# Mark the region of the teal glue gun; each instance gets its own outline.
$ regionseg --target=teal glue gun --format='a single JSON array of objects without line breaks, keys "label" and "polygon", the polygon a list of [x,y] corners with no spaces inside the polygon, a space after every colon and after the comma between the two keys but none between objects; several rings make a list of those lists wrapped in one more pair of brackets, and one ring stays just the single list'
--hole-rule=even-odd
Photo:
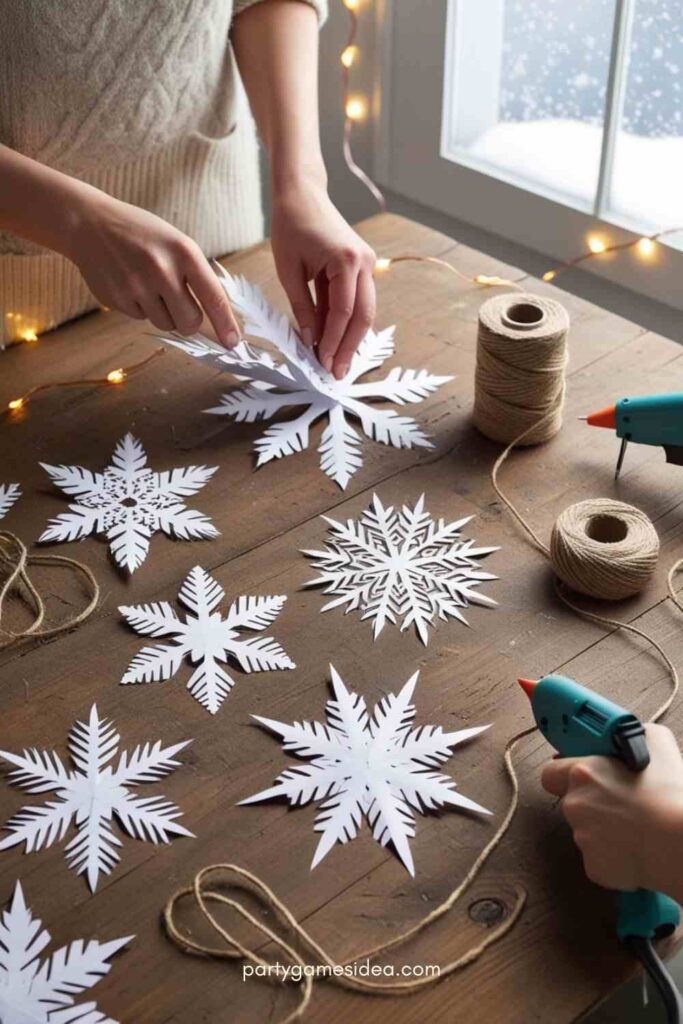
[{"label": "teal glue gun", "polygon": [[[646,768],[650,760],[643,725],[637,717],[600,695],[564,676],[549,675],[537,680],[518,680],[529,697],[538,728],[561,757],[573,757],[599,755],[619,758],[630,771],[639,772]],[[656,939],[670,935],[679,924],[680,912],[678,905],[666,895],[639,890],[619,894],[617,932],[620,941],[632,936]]]},{"label": "teal glue gun", "polygon": [[[529,697],[537,726],[561,757],[575,757],[597,755],[619,758],[630,771],[638,772],[646,769],[650,760],[644,727],[637,717],[605,698],[567,677],[559,675],[547,675],[538,680],[519,679],[520,684]],[[652,944],[652,940],[670,936],[679,925],[680,909],[674,901],[664,894],[639,890],[619,893],[617,931],[618,938],[639,958],[662,997],[669,1024],[683,1024],[683,1002],[674,982]]]},{"label": "teal glue gun", "polygon": [[659,395],[623,398],[614,405],[587,416],[585,421],[590,425],[613,429],[622,442],[616,466],[615,479],[619,476],[629,440],[641,444],[664,447],[668,463],[683,466],[683,392]]}]

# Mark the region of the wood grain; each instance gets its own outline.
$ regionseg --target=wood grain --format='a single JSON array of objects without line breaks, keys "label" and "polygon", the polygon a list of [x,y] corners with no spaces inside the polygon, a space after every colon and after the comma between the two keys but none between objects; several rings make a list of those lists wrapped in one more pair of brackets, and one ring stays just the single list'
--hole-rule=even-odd
[{"label": "wood grain", "polygon": [[[99,540],[54,547],[88,562],[102,583],[103,605],[87,625],[54,641],[5,651],[0,658],[0,742],[8,750],[34,744],[64,751],[68,728],[93,702],[117,723],[124,746],[159,737],[168,743],[193,736],[183,767],[154,789],[180,804],[196,837],[159,848],[124,838],[121,864],[93,896],[64,862],[63,844],[30,856],[14,850],[0,854],[0,898],[20,876],[30,903],[59,942],[94,935],[102,939],[135,932],[136,942],[94,991],[101,1008],[125,1024],[275,1021],[294,1005],[294,992],[256,981],[242,983],[239,968],[182,956],[164,939],[159,916],[168,895],[208,862],[235,860],[262,875],[331,952],[340,958],[390,937],[430,910],[455,884],[489,836],[492,824],[452,813],[420,818],[414,845],[416,880],[364,830],[354,842],[335,849],[312,874],[314,807],[291,810],[277,803],[238,808],[236,802],[270,783],[286,762],[279,744],[248,717],[259,713],[286,721],[321,717],[328,694],[327,667],[331,661],[370,704],[421,668],[416,698],[418,723],[495,725],[479,741],[455,753],[447,767],[464,792],[502,814],[509,795],[500,757],[507,738],[531,720],[515,678],[562,668],[647,717],[667,690],[667,672],[644,645],[579,620],[555,600],[548,566],[523,538],[493,494],[488,477],[497,448],[470,427],[477,310],[487,294],[433,266],[403,264],[378,278],[380,325],[398,323],[396,364],[456,374],[455,380],[414,410],[435,440],[434,451],[398,451],[366,442],[363,468],[343,494],[319,471],[315,432],[310,450],[255,471],[252,448],[261,426],[237,425],[201,415],[226,387],[225,380],[171,350],[122,388],[46,394],[20,417],[0,424],[1,480],[20,482],[25,495],[2,524],[32,542],[64,504],[37,461],[103,467],[119,437],[129,429],[141,438],[154,468],[199,463],[220,466],[220,472],[190,503],[210,515],[222,533],[216,541],[188,543],[154,537],[146,564],[130,580],[120,576]],[[475,886],[445,921],[391,959],[393,963],[442,963],[478,941],[485,926],[470,917],[471,904],[487,897],[509,906],[517,882],[528,889],[529,905],[514,932],[463,973],[416,997],[392,1000],[346,994],[324,983],[316,989],[310,1021],[415,1022],[484,1019],[495,1024],[573,1021],[631,973],[633,964],[615,943],[612,898],[589,884],[557,808],[540,789],[539,773],[549,749],[533,736],[519,756],[523,801],[513,829]],[[666,567],[682,549],[681,469],[664,465],[661,450],[631,446],[620,483],[611,481],[617,442],[608,431],[590,431],[576,417],[623,394],[666,390],[683,369],[683,353],[676,344],[400,217],[383,214],[359,225],[362,233],[381,255],[415,252],[446,257],[467,273],[500,274],[565,303],[572,317],[568,399],[564,427],[551,444],[515,454],[501,476],[503,485],[545,535],[564,506],[590,496],[615,496],[643,507],[657,524],[664,550],[656,580],[646,593],[608,610],[651,631],[678,661],[683,657],[681,618],[664,599]],[[412,502],[424,491],[429,512],[452,519],[472,513],[471,533],[479,542],[502,546],[487,564],[501,578],[487,588],[501,607],[469,609],[470,626],[441,624],[425,649],[413,634],[386,629],[374,644],[369,623],[334,610],[321,616],[322,594],[301,588],[312,572],[299,549],[320,546],[326,532],[320,513],[357,517],[375,490],[385,503]],[[197,562],[213,572],[228,594],[285,592],[290,597],[273,631],[299,666],[292,672],[241,675],[219,714],[212,718],[185,692],[189,668],[167,683],[122,687],[117,682],[141,641],[119,619],[118,604],[164,599],[174,602],[181,579]],[[0,402],[49,378],[98,375],[144,356],[155,342],[118,314],[102,312],[1,356]],[[267,244],[225,262],[261,284],[271,299],[284,305]],[[77,587],[62,575],[42,573],[50,615],[58,618],[80,598]],[[2,821],[30,799],[2,783],[0,801]],[[682,736],[683,716],[675,707],[668,724]]]}]

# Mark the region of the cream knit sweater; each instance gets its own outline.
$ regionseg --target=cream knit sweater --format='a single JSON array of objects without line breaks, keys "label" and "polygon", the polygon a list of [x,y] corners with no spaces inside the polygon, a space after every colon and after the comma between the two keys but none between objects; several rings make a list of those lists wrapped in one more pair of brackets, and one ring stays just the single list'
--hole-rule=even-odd
[{"label": "cream knit sweater", "polygon": [[[195,239],[207,256],[223,254],[263,239],[258,153],[254,127],[236,67],[229,36],[231,19],[259,0],[2,0],[0,39],[0,142],[30,157],[86,181],[116,197],[152,211]],[[0,232],[0,346],[34,331],[39,333],[97,306],[75,266],[62,257],[9,234]],[[326,0],[308,0],[324,20]]]}]

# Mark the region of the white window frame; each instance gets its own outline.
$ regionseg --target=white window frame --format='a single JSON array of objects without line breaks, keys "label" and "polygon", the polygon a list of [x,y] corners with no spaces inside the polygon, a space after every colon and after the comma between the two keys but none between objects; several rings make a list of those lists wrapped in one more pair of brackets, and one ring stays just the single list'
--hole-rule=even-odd
[{"label": "white window frame", "polygon": [[[548,256],[549,266],[585,251],[587,235],[598,233],[617,243],[639,237],[637,225],[628,225],[609,212],[609,191],[616,143],[623,108],[628,51],[635,0],[617,0],[608,83],[602,152],[595,203],[582,208],[547,190],[529,191],[498,170],[487,169],[464,152],[455,159],[443,155],[452,97],[444,96],[446,39],[451,52],[456,52],[459,17],[476,17],[475,5],[480,9],[480,0],[458,0],[449,8],[448,0],[383,0],[377,6],[376,37],[377,89],[381,98],[374,139],[374,175],[380,184],[393,192]],[[658,245],[655,259],[645,262],[632,250],[588,260],[581,268],[648,297],[683,311],[683,251],[665,243]],[[486,110],[487,97],[479,95],[476,110]],[[491,83],[491,97],[498,88],[495,79]],[[476,66],[477,54],[468,55]],[[485,0],[491,5],[503,0]]]}]

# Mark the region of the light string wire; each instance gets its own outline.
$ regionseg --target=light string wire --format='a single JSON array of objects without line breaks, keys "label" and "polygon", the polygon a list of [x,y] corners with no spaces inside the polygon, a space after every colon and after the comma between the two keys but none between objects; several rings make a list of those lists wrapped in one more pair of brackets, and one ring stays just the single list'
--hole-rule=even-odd
[{"label": "light string wire", "polygon": [[342,97],[344,117],[343,134],[343,155],[346,166],[365,186],[376,201],[381,212],[386,212],[386,200],[381,190],[370,177],[356,162],[354,158],[351,143],[351,139],[353,123],[358,116],[354,117],[355,106],[349,95],[350,79],[350,71],[358,51],[357,40],[359,25],[359,19],[357,11],[358,0],[344,0],[349,16],[349,32],[346,45],[341,55],[340,60],[342,68],[341,76],[342,84]]},{"label": "light string wire", "polygon": [[9,401],[4,411],[5,416],[18,413],[22,409],[39,394],[58,389],[92,386],[98,387],[105,386],[114,386],[122,384],[132,375],[143,368],[164,353],[164,347],[160,346],[144,359],[132,364],[109,371],[106,376],[99,378],[86,378],[44,383],[34,386],[22,395]]}]

